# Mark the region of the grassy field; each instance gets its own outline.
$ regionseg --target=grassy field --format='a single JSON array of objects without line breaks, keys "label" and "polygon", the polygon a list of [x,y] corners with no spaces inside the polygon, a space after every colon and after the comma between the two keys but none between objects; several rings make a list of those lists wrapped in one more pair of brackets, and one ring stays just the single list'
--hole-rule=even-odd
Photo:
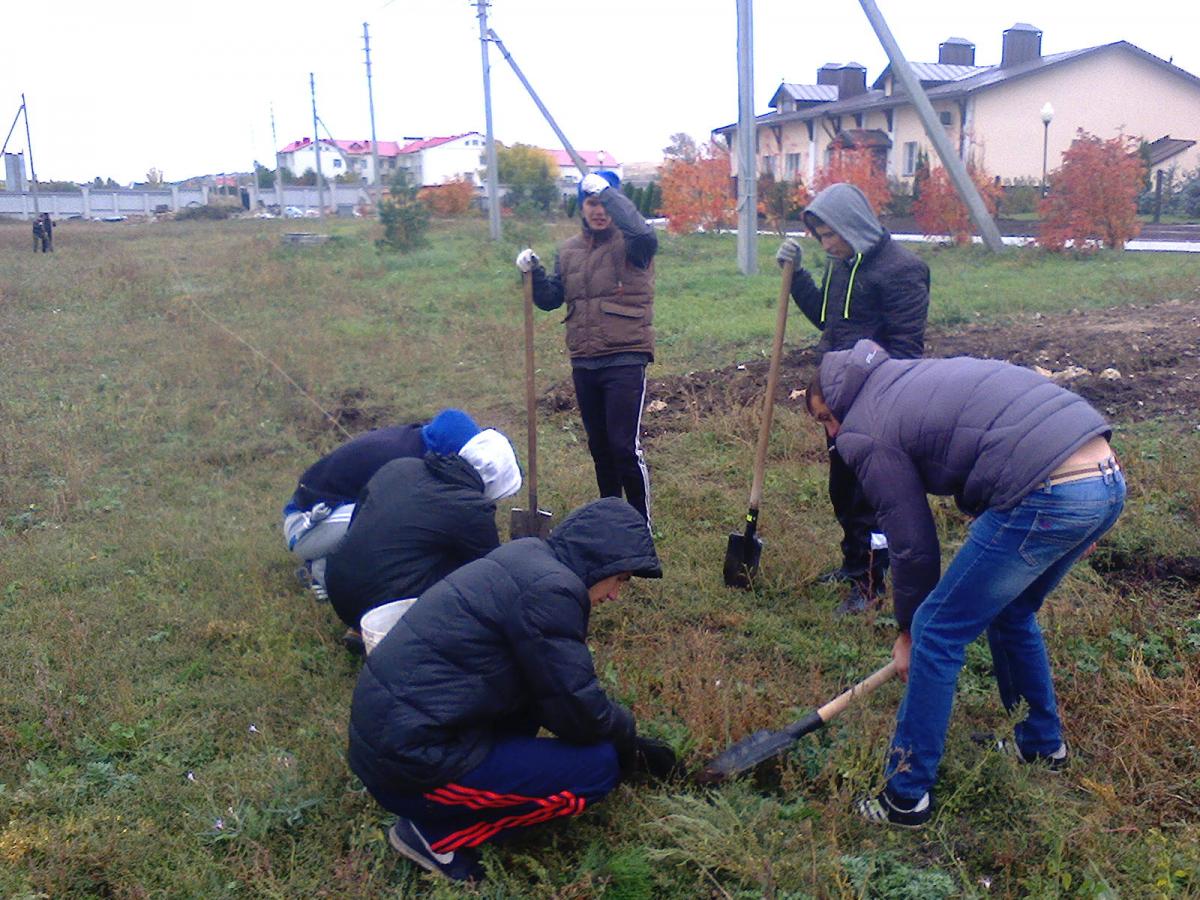
[{"label": "grassy field", "polygon": [[[393,855],[383,835],[388,821],[344,764],[348,704],[359,664],[340,647],[341,625],[298,587],[279,535],[279,511],[304,466],[345,438],[319,411],[333,411],[350,431],[460,405],[524,445],[520,297],[512,256],[529,242],[545,257],[573,225],[508,225],[504,243],[489,244],[483,223],[438,224],[429,247],[406,257],[379,255],[368,222],[331,222],[334,240],[319,248],[283,248],[284,222],[62,224],[53,256],[29,254],[24,224],[0,225],[0,621],[7,639],[0,649],[0,897],[447,897],[459,894]],[[1011,728],[995,695],[984,644],[969,648],[931,827],[913,834],[871,828],[848,815],[850,798],[877,785],[900,687],[889,684],[800,747],[772,777],[708,792],[687,785],[623,788],[581,819],[485,854],[489,877],[479,896],[560,898],[757,897],[1200,897],[1200,611],[1193,585],[1121,579],[1083,563],[1051,598],[1043,616],[1075,762],[1061,777],[1024,769],[972,745],[971,730]],[[733,407],[656,437],[648,445],[665,577],[597,610],[591,640],[606,687],[634,707],[645,731],[669,739],[693,766],[753,728],[781,726],[886,661],[894,632],[888,614],[841,623],[831,615],[838,596],[812,580],[835,561],[836,538],[825,492],[824,443],[813,426],[785,410],[776,417],[763,510],[764,577],[754,594],[720,586],[725,539],[745,511],[756,413]],[[922,248],[934,274],[933,323],[941,327],[1023,311],[1146,302],[1200,291],[1200,271],[1187,255],[1105,254],[1088,260]],[[779,280],[765,239],[759,277],[738,277],[732,237],[664,238],[658,264],[659,375],[725,365],[767,352]],[[1097,558],[1200,556],[1200,434],[1168,420],[1119,425],[1115,440],[1132,485],[1126,514]],[[565,412],[541,424],[541,502],[560,516],[595,492],[579,421]],[[540,386],[569,377],[558,316],[538,316]],[[961,542],[966,524],[948,503],[935,505],[947,557]],[[811,343],[815,332],[793,316],[790,344]]]}]

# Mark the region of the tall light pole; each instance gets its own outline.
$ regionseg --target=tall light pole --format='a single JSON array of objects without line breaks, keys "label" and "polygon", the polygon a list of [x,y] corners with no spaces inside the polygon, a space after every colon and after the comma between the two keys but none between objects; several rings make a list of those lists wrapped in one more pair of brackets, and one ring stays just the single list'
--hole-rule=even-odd
[{"label": "tall light pole", "polygon": [[737,250],[739,271],[745,275],[757,274],[757,174],[756,151],[757,131],[753,105],[753,45],[752,0],[737,0],[737,50],[739,107],[737,137],[738,195],[737,201],[738,217],[738,233]]},{"label": "tall light pole", "polygon": [[1040,113],[1040,117],[1044,127],[1043,160],[1041,186],[1041,198],[1045,199],[1047,192],[1048,136],[1048,129],[1054,115],[1054,110],[1050,102],[1046,102],[1042,108]]},{"label": "tall light pole", "polygon": [[372,183],[374,190],[374,200],[377,205],[380,199],[380,184],[379,159],[376,135],[371,68],[368,23],[363,22],[363,30],[370,118],[371,138],[372,166]]}]

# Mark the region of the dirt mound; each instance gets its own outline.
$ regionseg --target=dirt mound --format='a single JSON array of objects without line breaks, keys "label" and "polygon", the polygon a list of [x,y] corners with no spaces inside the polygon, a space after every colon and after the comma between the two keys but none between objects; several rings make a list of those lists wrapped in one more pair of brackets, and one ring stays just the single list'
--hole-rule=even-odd
[{"label": "dirt mound", "polygon": [[[1050,315],[1033,312],[1002,323],[972,325],[951,330],[930,330],[925,348],[929,357],[969,356],[1002,359],[1021,365],[1048,370],[1055,379],[1083,396],[1108,416],[1129,422],[1162,416],[1177,418],[1187,427],[1200,428],[1200,300],[1171,300],[1151,306],[1127,306]],[[649,380],[643,425],[646,435],[689,428],[706,415],[758,403],[766,385],[768,361],[756,360],[727,367]],[[775,404],[798,408],[803,400],[791,395],[810,380],[817,358],[810,347],[785,354]],[[543,394],[540,405],[545,412],[575,410],[575,398],[570,380],[555,384]]]}]

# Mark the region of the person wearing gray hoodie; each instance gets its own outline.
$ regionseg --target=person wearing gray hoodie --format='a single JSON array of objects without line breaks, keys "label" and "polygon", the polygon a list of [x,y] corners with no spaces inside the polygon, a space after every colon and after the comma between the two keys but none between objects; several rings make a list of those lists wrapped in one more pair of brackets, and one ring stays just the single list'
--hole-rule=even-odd
[{"label": "person wearing gray hoodie", "polygon": [[[1015,726],[1014,739],[995,745],[1021,761],[1061,768],[1068,760],[1048,659],[1036,615],[1047,595],[1115,522],[1123,507],[1126,483],[1108,442],[1112,428],[1084,399],[1028,369],[1000,361],[972,359],[894,360],[876,343],[862,339],[852,349],[827,353],[806,395],[806,405],[858,477],[890,540],[893,569],[894,606],[899,633],[892,650],[899,674],[908,682],[885,771],[887,783],[880,795],[860,799],[857,811],[870,821],[916,827],[932,817],[931,793],[942,754],[956,685],[968,645],[986,630],[1001,700],[1010,712],[1024,704],[1027,716]],[[952,495],[960,509],[974,518],[967,538],[943,575],[938,535],[926,494]]]},{"label": "person wearing gray hoodie", "polygon": [[[816,350],[823,352],[850,349],[861,338],[873,339],[895,359],[911,359],[923,356],[930,283],[929,267],[918,257],[894,242],[880,223],[863,192],[852,184],[838,183],[819,192],[804,212],[805,227],[820,241],[827,258],[820,288],[801,264],[801,246],[792,239],[785,240],[776,256],[781,266],[788,260],[796,263],[790,291],[795,302],[821,334]],[[849,581],[852,589],[838,609],[839,614],[864,611],[877,597],[889,564],[887,539],[876,525],[875,516],[852,473],[830,443],[829,496],[842,531],[842,565],[821,578],[825,582]]]}]

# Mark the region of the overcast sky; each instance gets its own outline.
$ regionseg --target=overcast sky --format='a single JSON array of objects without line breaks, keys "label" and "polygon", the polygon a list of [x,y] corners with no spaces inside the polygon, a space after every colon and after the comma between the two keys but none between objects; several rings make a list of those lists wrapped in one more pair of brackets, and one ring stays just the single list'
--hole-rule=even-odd
[{"label": "overcast sky", "polygon": [[[368,138],[370,131],[362,36],[363,22],[370,23],[377,138],[384,140],[485,130],[476,6],[467,0],[356,0],[172,3],[159,0],[54,0],[8,10],[0,37],[0,119],[5,135],[26,93],[38,180],[89,180],[98,175],[129,183],[156,166],[171,181],[198,174],[248,170],[255,159],[273,166],[273,149],[312,132],[308,72],[316,76],[318,112],[336,138]],[[488,19],[576,149],[606,149],[622,161],[658,160],[672,132],[685,131],[699,138],[737,118],[736,0],[493,0]],[[1051,53],[1125,40],[1200,75],[1196,0],[1162,0],[1141,10],[1112,0],[1011,0],[1003,4],[940,0],[877,0],[900,46],[910,61],[936,61],[937,45],[951,35],[975,41],[978,65],[999,62],[1002,30],[1025,21],[1043,30],[1043,52]],[[822,63],[856,61],[866,65],[870,82],[887,62],[857,0],[758,0],[754,3],[755,107],[760,114],[781,80],[812,84]],[[554,136],[495,47],[491,49],[494,128],[497,140],[555,146]],[[8,149],[25,149],[24,128],[18,125]],[[278,139],[272,142],[271,107]]]}]

